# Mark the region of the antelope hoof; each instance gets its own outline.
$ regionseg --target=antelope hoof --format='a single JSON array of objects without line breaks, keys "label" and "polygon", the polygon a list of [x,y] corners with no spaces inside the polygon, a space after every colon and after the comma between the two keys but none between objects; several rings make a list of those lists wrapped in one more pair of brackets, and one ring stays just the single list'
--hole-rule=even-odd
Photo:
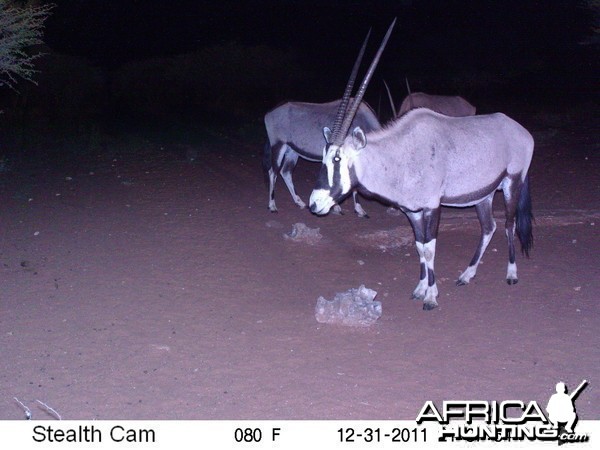
[{"label": "antelope hoof", "polygon": [[295,202],[300,209],[304,209],[306,208],[306,204],[301,200],[299,199],[295,201]]},{"label": "antelope hoof", "polygon": [[456,283],[457,286],[461,286],[469,284],[470,280],[474,278],[476,275],[476,270],[477,266],[469,266],[459,277]]},{"label": "antelope hoof", "polygon": [[423,303],[423,309],[424,311],[428,311],[436,308],[437,306],[438,308],[438,303],[435,301],[428,301]]},{"label": "antelope hoof", "polygon": [[518,283],[518,279],[514,278],[507,278],[506,281],[508,285],[514,285]]},{"label": "antelope hoof", "polygon": [[355,204],[354,211],[355,209],[355,213],[359,216],[357,217],[365,218],[369,218],[368,214],[366,212],[362,207],[361,205],[357,204]]}]

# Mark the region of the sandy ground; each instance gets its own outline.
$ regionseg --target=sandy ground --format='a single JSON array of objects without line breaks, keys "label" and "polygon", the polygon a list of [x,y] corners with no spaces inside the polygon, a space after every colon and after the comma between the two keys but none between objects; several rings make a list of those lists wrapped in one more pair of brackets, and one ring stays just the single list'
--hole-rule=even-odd
[{"label": "sandy ground", "polygon": [[[53,419],[35,400],[44,401],[66,419],[414,419],[426,400],[535,400],[545,406],[558,380],[574,389],[584,378],[591,382],[575,402],[580,419],[600,419],[599,272],[600,183],[597,131],[593,126],[561,129],[533,128],[537,144],[531,175],[535,217],[535,246],[530,259],[518,258],[519,284],[510,287],[505,281],[507,257],[500,195],[496,199],[495,215],[500,225],[474,281],[460,288],[453,283],[470,259],[480,235],[474,209],[443,211],[436,261],[440,308],[427,312],[409,297],[418,280],[419,266],[408,222],[377,202],[362,202],[371,219],[357,219],[348,200],[344,205],[345,215],[317,217],[294,206],[281,180],[277,184],[278,214],[269,213],[260,164],[260,146],[228,141],[200,148],[195,162],[186,161],[181,151],[162,150],[149,141],[132,148],[109,147],[102,154],[37,169],[0,173],[0,419],[23,419],[25,413],[14,397],[32,408],[34,419]],[[384,315],[369,329],[317,324],[314,314],[316,300],[363,284],[377,291]],[[298,192],[306,201],[319,166],[301,161],[294,175]],[[320,230],[323,238],[314,245],[283,238],[299,222]]]}]

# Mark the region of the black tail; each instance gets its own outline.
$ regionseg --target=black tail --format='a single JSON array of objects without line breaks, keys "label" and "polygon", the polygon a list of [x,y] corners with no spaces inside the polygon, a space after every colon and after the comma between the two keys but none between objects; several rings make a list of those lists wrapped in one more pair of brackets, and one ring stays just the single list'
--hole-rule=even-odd
[{"label": "black tail", "polygon": [[532,210],[532,205],[529,187],[529,176],[526,176],[520,191],[516,214],[516,231],[520,241],[522,253],[529,257],[529,252],[533,247],[533,242],[532,223],[533,219]]},{"label": "black tail", "polygon": [[262,165],[264,180],[268,187],[269,184],[269,171],[272,167],[272,151],[271,146],[269,140],[267,140],[264,146],[262,158]]}]

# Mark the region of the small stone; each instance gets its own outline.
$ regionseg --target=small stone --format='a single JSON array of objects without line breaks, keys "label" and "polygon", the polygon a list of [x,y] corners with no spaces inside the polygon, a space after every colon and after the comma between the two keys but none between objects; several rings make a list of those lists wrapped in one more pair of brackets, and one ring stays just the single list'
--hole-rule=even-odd
[{"label": "small stone", "polygon": [[320,233],[320,228],[316,228],[312,229],[307,226],[303,223],[297,223],[293,225],[291,233],[284,233],[283,235],[285,239],[291,240],[297,242],[303,242],[311,245],[315,245],[322,239],[322,235]]},{"label": "small stone", "polygon": [[373,301],[377,294],[377,292],[362,285],[358,289],[352,288],[345,292],[336,294],[333,300],[330,301],[322,297],[319,297],[315,308],[315,318],[319,323],[338,324],[349,326],[355,326],[366,327],[372,325],[382,314],[382,306],[380,301]]}]

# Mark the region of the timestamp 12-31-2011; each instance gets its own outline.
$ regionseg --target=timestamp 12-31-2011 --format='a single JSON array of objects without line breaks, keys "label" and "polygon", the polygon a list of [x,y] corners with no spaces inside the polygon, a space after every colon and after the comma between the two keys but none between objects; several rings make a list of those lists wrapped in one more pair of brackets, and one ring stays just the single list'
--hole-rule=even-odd
[{"label": "timestamp 12-31-2011", "polygon": [[409,443],[423,443],[427,442],[427,430],[424,428],[405,428],[395,427],[388,431],[380,428],[371,428],[357,429],[350,427],[345,428],[338,428],[339,442],[386,442]]}]

